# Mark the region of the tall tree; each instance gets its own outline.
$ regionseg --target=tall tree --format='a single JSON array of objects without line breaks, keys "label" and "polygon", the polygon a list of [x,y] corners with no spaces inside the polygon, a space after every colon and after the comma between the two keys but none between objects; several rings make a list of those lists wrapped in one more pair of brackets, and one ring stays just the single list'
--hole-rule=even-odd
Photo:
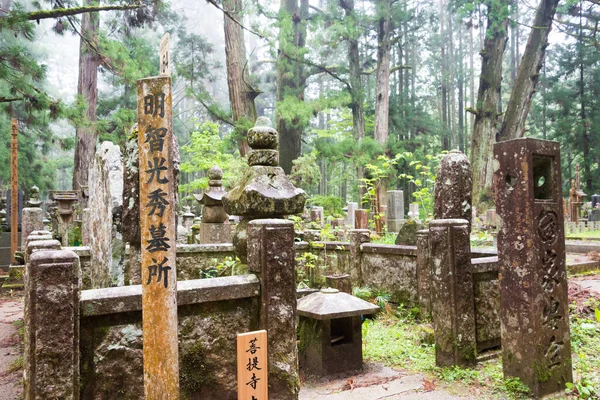
[{"label": "tall tree", "polygon": [[232,114],[239,146],[240,155],[244,156],[249,152],[249,147],[244,134],[253,124],[257,116],[254,100],[259,93],[251,84],[246,52],[243,27],[241,23],[243,19],[242,8],[242,0],[223,0],[224,17],[225,47],[229,95]]},{"label": "tall tree", "polygon": [[541,0],[538,6],[525,51],[520,64],[507,108],[498,137],[498,141],[502,141],[522,137],[525,132],[526,123],[532,100],[540,74],[546,49],[548,45],[548,37],[559,0]]},{"label": "tall tree", "polygon": [[288,174],[291,172],[294,160],[301,156],[302,140],[302,135],[305,125],[310,121],[306,113],[308,105],[303,101],[307,78],[304,61],[306,37],[306,23],[308,16],[309,0],[281,0],[279,14],[280,25],[279,40],[279,52],[277,62],[277,90],[276,94],[277,106],[277,128],[280,134],[280,165]]},{"label": "tall tree", "polygon": [[498,104],[500,100],[500,93],[502,77],[502,60],[508,38],[507,34],[509,10],[509,0],[491,0],[486,3],[488,8],[487,15],[487,25],[484,43],[484,47],[481,52],[482,62],[476,106],[476,110],[470,109],[475,115],[475,119],[471,142],[471,162],[473,170],[473,203],[477,208],[481,204],[486,207],[491,204],[493,196],[490,192],[492,184],[493,173],[492,158],[492,147],[496,137],[498,120]]},{"label": "tall tree", "polygon": [[[98,133],[95,125],[96,121],[97,91],[97,69],[100,63],[98,52],[98,41],[99,17],[97,12],[83,14],[81,21],[79,63],[78,96],[78,100],[85,102],[85,122],[76,128],[76,139],[73,178],[73,189],[76,190],[88,185],[89,167],[92,163],[96,148]],[[84,4],[90,6],[96,2],[92,0],[85,0]]]}]

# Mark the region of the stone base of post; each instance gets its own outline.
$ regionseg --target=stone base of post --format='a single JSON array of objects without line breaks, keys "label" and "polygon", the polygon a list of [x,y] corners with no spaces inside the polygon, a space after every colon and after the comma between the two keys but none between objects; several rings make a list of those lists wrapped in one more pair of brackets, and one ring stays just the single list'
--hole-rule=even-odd
[{"label": "stone base of post", "polygon": [[261,282],[260,328],[268,331],[269,389],[269,400],[290,400],[297,399],[300,387],[298,371],[298,358],[296,342],[296,283],[294,239],[295,235],[293,221],[281,219],[259,219],[248,222],[248,267],[250,271],[256,273]]},{"label": "stone base of post", "polygon": [[429,230],[429,242],[432,285],[431,297],[436,349],[436,365],[441,367],[458,365],[462,366],[474,364],[476,356],[476,335],[473,285],[472,281],[469,227],[467,220],[458,219],[431,220]]},{"label": "stone base of post", "polygon": [[79,307],[81,276],[79,258],[74,252],[67,250],[48,250],[32,252],[26,268],[25,290],[26,294],[25,306],[24,399],[65,399],[74,400],[79,399]]},{"label": "stone base of post", "polygon": [[211,244],[228,243],[232,243],[232,228],[230,224],[216,223],[205,223],[200,223],[199,236],[199,244]]}]

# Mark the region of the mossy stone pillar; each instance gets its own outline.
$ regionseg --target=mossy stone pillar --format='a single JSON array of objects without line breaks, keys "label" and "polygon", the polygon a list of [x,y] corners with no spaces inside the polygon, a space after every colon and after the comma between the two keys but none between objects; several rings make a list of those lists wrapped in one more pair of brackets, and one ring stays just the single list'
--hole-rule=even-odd
[{"label": "mossy stone pillar", "polygon": [[496,208],[501,219],[501,228],[498,234],[499,277],[500,297],[500,314],[502,338],[502,362],[505,376],[517,377],[530,387],[536,398],[563,391],[566,383],[572,381],[572,371],[566,267],[560,153],[560,143],[556,142],[525,138],[502,142],[494,145],[494,156]]},{"label": "mossy stone pillar", "polygon": [[440,367],[449,366],[462,366],[474,364],[476,355],[476,339],[474,295],[471,267],[469,225],[467,220],[461,219],[444,219],[431,221],[429,229],[429,240],[432,286],[431,296],[436,348],[436,365]]}]

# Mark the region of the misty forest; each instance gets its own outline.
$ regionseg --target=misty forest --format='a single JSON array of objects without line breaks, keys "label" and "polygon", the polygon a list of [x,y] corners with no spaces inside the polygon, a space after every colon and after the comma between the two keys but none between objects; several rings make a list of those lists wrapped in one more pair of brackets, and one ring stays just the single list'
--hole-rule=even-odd
[{"label": "misty forest", "polygon": [[[595,1],[438,0],[434,1],[283,0],[279,3],[250,0],[109,2],[100,4],[86,0],[83,4],[66,0],[19,2],[4,0],[1,9],[0,103],[2,107],[0,164],[9,166],[10,117],[18,119],[21,130],[19,182],[24,189],[37,184],[43,196],[51,189],[76,189],[87,185],[87,171],[98,143],[109,140],[122,146],[136,120],[136,79],[157,74],[159,40],[165,32],[171,33],[174,131],[182,151],[180,193],[184,196],[207,186],[206,172],[215,162],[224,168],[226,188],[231,188],[240,174],[248,148],[244,134],[259,115],[268,117],[280,134],[281,166],[317,205],[363,200],[370,182],[377,179],[382,197],[391,188],[403,189],[407,203],[430,190],[439,154],[457,148],[469,156],[474,172],[473,203],[482,210],[492,205],[492,146],[496,141],[527,136],[561,141],[564,194],[578,163],[581,167],[581,187],[588,195],[600,190],[599,98],[600,51],[598,32],[600,5]],[[0,169],[0,187],[8,187],[10,168]]]}]

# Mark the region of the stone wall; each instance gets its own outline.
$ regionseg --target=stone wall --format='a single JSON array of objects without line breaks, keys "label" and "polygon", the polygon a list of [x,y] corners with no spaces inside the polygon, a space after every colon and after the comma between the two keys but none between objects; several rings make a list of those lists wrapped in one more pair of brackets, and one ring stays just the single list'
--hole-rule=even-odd
[{"label": "stone wall", "polygon": [[[178,282],[178,317],[180,382],[183,399],[237,399],[236,364],[236,334],[258,329],[259,294],[260,288],[258,279],[253,275],[238,276]],[[81,336],[80,340],[81,360],[81,399],[143,399],[142,323],[141,302],[141,286],[125,287],[89,290],[81,292]]]},{"label": "stone wall", "polygon": [[363,244],[361,247],[361,263],[362,275],[364,286],[384,290],[391,295],[391,301],[400,303],[417,304],[417,276],[416,257],[417,255],[416,246]]},{"label": "stone wall", "polygon": [[475,315],[477,346],[479,351],[494,347],[500,346],[500,337],[501,339],[499,314],[500,306],[500,296],[498,283],[498,256],[492,257],[472,258],[472,269],[475,300]]}]

